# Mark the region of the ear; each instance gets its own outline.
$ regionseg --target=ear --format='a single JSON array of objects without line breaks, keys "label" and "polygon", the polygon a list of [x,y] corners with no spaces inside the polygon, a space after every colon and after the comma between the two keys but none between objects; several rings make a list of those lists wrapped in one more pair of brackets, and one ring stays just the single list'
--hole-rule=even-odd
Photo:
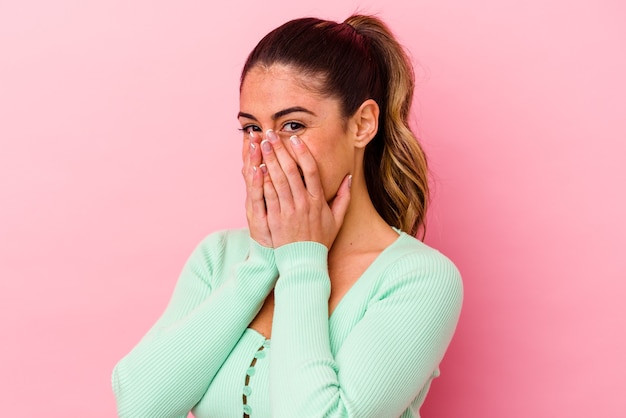
[{"label": "ear", "polygon": [[380,110],[378,104],[372,99],[368,99],[362,103],[362,104],[351,118],[353,124],[355,136],[355,148],[364,148],[375,136],[378,131],[378,121]]}]

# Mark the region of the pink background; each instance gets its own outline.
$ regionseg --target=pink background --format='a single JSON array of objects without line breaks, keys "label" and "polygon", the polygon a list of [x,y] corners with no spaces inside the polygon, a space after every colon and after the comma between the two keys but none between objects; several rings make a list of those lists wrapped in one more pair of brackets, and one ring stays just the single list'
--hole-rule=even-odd
[{"label": "pink background", "polygon": [[388,22],[419,64],[415,121],[431,160],[435,189],[427,241],[455,260],[465,279],[466,301],[457,333],[422,413],[425,418],[625,417],[626,289],[625,167],[626,136],[626,8],[621,0],[344,1],[318,0],[309,6],[275,0],[222,2],[216,7],[205,1],[20,1],[0,1],[0,356],[1,416],[110,417],[116,415],[109,382],[112,365],[135,344],[163,309],[185,259],[195,244],[212,230],[245,225],[237,127],[239,71],[248,52],[264,33],[290,18],[312,15],[341,20],[357,9],[378,13]]}]

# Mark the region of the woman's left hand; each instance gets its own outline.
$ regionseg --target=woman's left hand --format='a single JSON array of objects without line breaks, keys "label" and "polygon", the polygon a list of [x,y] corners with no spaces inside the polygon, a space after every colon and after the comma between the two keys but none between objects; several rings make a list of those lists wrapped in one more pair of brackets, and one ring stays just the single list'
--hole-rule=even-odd
[{"label": "woman's left hand", "polygon": [[[296,159],[290,155],[285,145],[273,131],[269,131],[261,145],[265,167],[264,184],[263,188],[267,209],[267,218],[274,248],[294,242],[303,241],[312,241],[321,243],[330,249],[342,224],[349,204],[351,176],[347,175],[341,184],[331,204],[327,203],[320,179],[317,164],[306,145],[296,136],[291,136],[289,144]],[[298,165],[302,171],[304,182],[299,172]]]}]

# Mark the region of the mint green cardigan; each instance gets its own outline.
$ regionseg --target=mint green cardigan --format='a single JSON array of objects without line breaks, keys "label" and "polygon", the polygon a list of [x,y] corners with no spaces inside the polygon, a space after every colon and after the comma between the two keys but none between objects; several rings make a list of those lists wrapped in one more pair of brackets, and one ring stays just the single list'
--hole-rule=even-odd
[{"label": "mint green cardigan", "polygon": [[[299,242],[272,249],[262,247],[250,238],[247,230],[230,230],[211,234],[198,245],[187,261],[165,312],[134,349],[116,364],[112,378],[119,416],[137,418],[186,417],[190,410],[197,417],[301,418],[306,417],[417,417],[431,382],[439,373],[439,365],[455,330],[462,302],[462,284],[458,271],[449,259],[418,240],[400,231],[398,239],[381,253],[346,294],[329,317],[328,300],[330,293],[326,246],[312,242]],[[271,341],[248,327],[273,287],[276,295]]]}]

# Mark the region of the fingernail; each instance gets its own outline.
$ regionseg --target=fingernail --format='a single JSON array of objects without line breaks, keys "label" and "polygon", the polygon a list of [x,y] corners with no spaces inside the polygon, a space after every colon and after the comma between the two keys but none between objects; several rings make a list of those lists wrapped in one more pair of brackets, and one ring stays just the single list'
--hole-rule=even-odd
[{"label": "fingernail", "polygon": [[273,130],[270,129],[266,131],[266,134],[267,140],[268,138],[270,142],[273,143],[277,142],[279,139],[277,135]]},{"label": "fingernail", "polygon": [[348,187],[351,188],[352,182],[352,175],[349,175],[348,182]]},{"label": "fingernail", "polygon": [[265,164],[261,164],[259,167],[264,174],[268,173],[267,172],[267,168]]},{"label": "fingernail", "polygon": [[253,166],[252,168],[255,175],[258,169],[257,166]]},{"label": "fingernail", "polygon": [[297,145],[301,144],[301,141],[298,136],[294,135],[290,137],[290,140],[293,145]]},{"label": "fingernail", "polygon": [[269,141],[267,140],[265,140],[261,142],[261,146],[263,151],[266,152],[270,152],[272,151],[272,147]]},{"label": "fingernail", "polygon": [[254,131],[249,131],[249,137],[251,140],[255,139],[256,136]]},{"label": "fingernail", "polygon": [[251,142],[250,145],[250,152],[253,153],[255,151],[256,147],[256,145],[255,144]]}]

